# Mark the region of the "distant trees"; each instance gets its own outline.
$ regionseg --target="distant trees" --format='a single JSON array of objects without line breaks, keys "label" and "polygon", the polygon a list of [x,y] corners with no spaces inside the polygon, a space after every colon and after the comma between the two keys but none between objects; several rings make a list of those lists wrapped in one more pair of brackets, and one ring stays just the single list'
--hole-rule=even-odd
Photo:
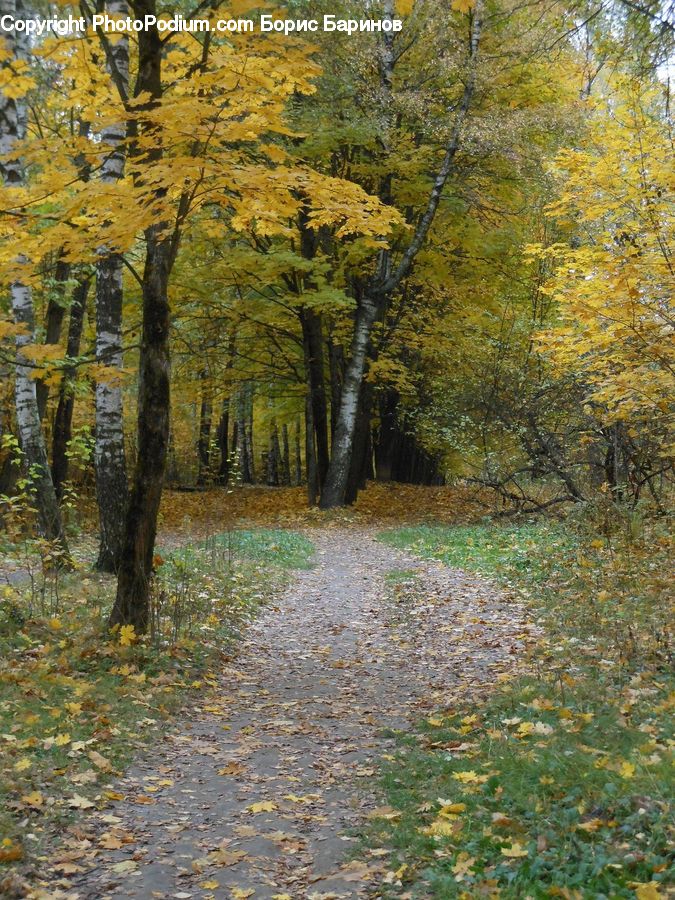
[{"label": "distant trees", "polygon": [[[669,131],[650,38],[664,44],[662,9],[638,19],[620,3],[600,10],[503,3],[489,7],[458,0],[448,10],[432,3],[383,1],[382,16],[406,19],[402,33],[314,36],[318,46],[276,35],[160,34],[157,28],[110,40],[102,33],[50,39],[27,54],[4,38],[0,130],[5,189],[0,247],[7,296],[0,325],[4,365],[14,376],[16,401],[2,418],[20,437],[43,532],[66,545],[57,500],[66,494],[74,428],[90,429],[101,527],[98,566],[119,576],[111,621],[146,629],[158,511],[168,462],[172,482],[306,484],[309,503],[329,508],[353,502],[369,477],[430,483],[457,476],[476,478],[527,510],[587,498],[604,482],[617,492],[654,491],[668,467],[672,316],[666,290],[672,271]],[[640,36],[640,62],[625,79],[604,69],[608,57],[623,71],[629,33]],[[129,15],[164,14],[156,0],[134,0]],[[126,16],[126,0],[109,0],[108,14]]]}]

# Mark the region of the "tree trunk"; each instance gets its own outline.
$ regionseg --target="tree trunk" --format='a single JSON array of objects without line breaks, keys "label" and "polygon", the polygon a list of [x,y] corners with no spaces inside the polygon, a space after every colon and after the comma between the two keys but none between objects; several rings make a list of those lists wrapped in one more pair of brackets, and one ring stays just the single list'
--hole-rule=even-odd
[{"label": "tree trunk", "polygon": [[[434,220],[444,188],[455,167],[455,158],[460,145],[460,139],[475,91],[476,67],[481,29],[481,1],[477,0],[470,18],[467,76],[443,159],[430,189],[425,209],[420,216],[409,244],[396,266],[392,266],[390,251],[384,250],[380,253],[376,273],[365,293],[358,298],[350,358],[345,369],[330,466],[321,500],[322,509],[345,505],[358,410],[359,389],[365,373],[367,349],[371,331],[378,314],[389,306],[389,300],[409,273],[426,240]],[[384,36],[380,69],[384,94],[390,95],[395,58],[391,33]],[[391,190],[391,176],[386,176],[382,182],[380,192],[385,201]],[[385,0],[384,15],[388,20],[393,17],[393,1]]]},{"label": "tree trunk", "polygon": [[[59,544],[63,553],[67,555],[68,551],[58,503],[51,476],[37,402],[35,380],[30,377],[33,371],[29,361],[23,353],[23,348],[34,341],[34,309],[31,289],[18,278],[10,284],[11,305],[16,325],[24,325],[24,332],[16,336],[15,402],[18,432],[24,458],[31,480],[40,531],[47,538]],[[0,171],[6,186],[16,188],[22,186],[24,175],[20,159],[12,156],[17,143],[24,138],[26,125],[26,110],[22,99],[0,92]],[[14,61],[24,57],[24,47],[19,45],[20,34],[12,30],[4,34],[5,44],[10,53],[9,58],[2,61],[2,68],[13,67]],[[21,16],[22,8],[13,0],[0,0],[0,15]],[[18,272],[27,262],[20,254],[16,260]]]},{"label": "tree trunk", "polygon": [[[178,249],[179,231],[168,237],[166,223],[159,222],[145,231],[146,253],[142,284],[142,331],[139,370],[138,411],[138,450],[133,482],[126,515],[122,553],[118,575],[117,594],[108,624],[131,624],[139,635],[147,630],[149,618],[149,595],[158,515],[161,499],[168,447],[170,412],[170,358],[169,353],[170,313],[168,290],[170,271]],[[162,95],[161,66],[163,51],[163,42],[155,25],[138,33],[138,77],[135,94],[150,96],[145,109],[154,106]],[[156,0],[138,1],[134,11],[139,18],[156,15]],[[160,159],[163,152],[159,143],[153,157]]]},{"label": "tree trunk", "polygon": [[[57,345],[60,341],[63,322],[65,314],[65,299],[66,283],[70,274],[70,265],[60,257],[55,265],[54,284],[50,290],[45,323],[45,345]],[[40,419],[44,419],[49,395],[49,386],[41,379],[36,382],[36,395]]]},{"label": "tree trunk", "polygon": [[170,403],[170,370],[169,347],[170,312],[168,298],[168,282],[170,270],[171,249],[168,238],[159,236],[163,226],[157,224],[146,231],[147,250],[143,278],[143,326],[140,357],[138,406],[138,451],[133,483],[127,508],[116,598],[109,625],[132,624],[137,634],[146,633],[149,617],[149,593],[158,515],[161,498],[168,446]]},{"label": "tree trunk", "polygon": [[360,394],[353,449],[345,496],[345,502],[350,505],[356,501],[359,490],[365,487],[366,480],[372,476],[372,451],[371,428],[371,417],[373,398],[373,388],[371,383],[363,382]]},{"label": "tree trunk", "polygon": [[229,429],[229,398],[225,398],[222,403],[222,409],[217,431],[217,442],[219,453],[218,483],[222,484],[227,484],[229,479],[229,447],[228,443]]},{"label": "tree trunk", "polygon": [[282,427],[282,449],[281,472],[282,472],[281,483],[285,486],[289,486],[291,483],[290,456],[290,449],[288,425],[285,422]]},{"label": "tree trunk", "polygon": [[338,418],[344,367],[344,355],[342,346],[329,339],[328,344],[328,349],[331,396],[331,439],[334,438]]},{"label": "tree trunk", "polygon": [[295,459],[293,484],[296,486],[300,486],[302,482],[302,471],[301,448],[301,429],[300,420],[298,419],[295,426]]},{"label": "tree trunk", "polygon": [[320,490],[324,483],[329,465],[328,418],[325,385],[322,324],[321,316],[313,310],[304,307],[300,312],[308,382],[312,405],[312,416],[314,425],[317,469],[317,476]]},{"label": "tree trunk", "polygon": [[358,412],[360,390],[365,371],[367,350],[372,327],[376,319],[378,310],[376,302],[364,296],[359,302],[357,308],[350,357],[345,368],[340,404],[328,476],[321,496],[321,508],[328,509],[345,504],[347,487]]},{"label": "tree trunk", "polygon": [[239,387],[237,402],[236,443],[238,450],[239,467],[241,482],[247,484],[253,484],[253,467],[250,453],[251,447],[249,436],[248,411],[249,386],[247,382]]},{"label": "tree trunk", "polygon": [[270,436],[269,450],[267,458],[267,482],[268,486],[279,486],[280,481],[281,455],[278,428],[276,421],[273,421]]},{"label": "tree trunk", "polygon": [[310,391],[307,391],[305,403],[305,452],[307,495],[309,507],[316,506],[319,492],[315,445],[315,432],[313,420],[313,408]]},{"label": "tree trunk", "polygon": [[397,420],[398,395],[396,391],[390,388],[383,390],[379,397],[379,425],[375,447],[376,476],[378,481],[388,482],[392,480],[398,435]]},{"label": "tree trunk", "polygon": [[[67,454],[68,446],[72,436],[72,422],[74,407],[74,383],[76,371],[75,366],[70,362],[64,367],[59,392],[59,399],[54,421],[52,440],[52,476],[57,497],[61,499],[64,484],[68,477],[69,462]],[[72,295],[66,351],[67,359],[72,362],[79,354],[90,281],[89,275],[80,275]]]},{"label": "tree trunk", "polygon": [[[102,376],[96,380],[96,413],[95,460],[96,488],[100,527],[100,541],[97,568],[102,571],[117,572],[121,561],[125,515],[128,499],[128,485],[124,442],[122,385],[120,377]],[[97,267],[96,288],[96,357],[98,365],[121,371],[123,364],[122,337],[123,281],[123,260],[113,247],[102,247]],[[102,133],[102,142],[110,149],[100,169],[103,184],[114,184],[124,176],[126,125],[122,122],[109,125]],[[121,34],[111,47],[112,63],[124,89],[128,92],[129,72],[129,38]],[[129,14],[126,0],[108,0],[106,7],[108,13],[125,17]]]},{"label": "tree trunk", "polygon": [[211,395],[211,389],[208,379],[208,373],[204,370],[201,374],[202,385],[200,413],[199,437],[197,446],[198,456],[198,470],[197,485],[203,485],[207,483],[210,471],[210,447],[213,405]]},{"label": "tree trunk", "polygon": [[256,478],[253,433],[253,412],[254,390],[253,383],[248,382],[246,386],[247,390],[246,395],[246,412],[244,437],[245,441],[250,473],[250,483],[255,483]]}]

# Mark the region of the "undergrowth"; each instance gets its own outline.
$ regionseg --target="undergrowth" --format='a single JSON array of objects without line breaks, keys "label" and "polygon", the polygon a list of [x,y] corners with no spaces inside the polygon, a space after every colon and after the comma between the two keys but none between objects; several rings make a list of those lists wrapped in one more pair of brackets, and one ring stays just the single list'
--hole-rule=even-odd
[{"label": "undergrowth", "polygon": [[217,687],[211,664],[229,653],[242,628],[260,606],[286,583],[289,569],[310,566],[313,546],[304,538],[291,532],[256,530],[216,535],[195,546],[176,550],[156,560],[157,571],[153,591],[153,629],[140,640],[128,627],[110,634],[104,627],[114,592],[114,580],[83,569],[68,574],[35,565],[32,577],[16,575],[0,593],[0,863],[32,866],[46,843],[82,809],[102,808],[116,796],[105,788],[106,783],[124,768],[138,748],[148,744],[166,719],[194,692]]},{"label": "undergrowth", "polygon": [[384,845],[394,849],[393,875],[382,889],[383,897],[641,898],[665,897],[672,882],[672,825],[668,802],[672,792],[672,675],[669,641],[669,561],[672,547],[663,521],[636,522],[629,516],[598,520],[587,517],[558,524],[541,521],[499,526],[401,528],[381,535],[385,542],[491,577],[526,598],[542,633],[525,677],[501,680],[488,700],[479,705],[468,696],[465,708],[441,709],[400,742],[398,752],[383,764],[383,787],[389,803],[367,837],[372,849]]}]

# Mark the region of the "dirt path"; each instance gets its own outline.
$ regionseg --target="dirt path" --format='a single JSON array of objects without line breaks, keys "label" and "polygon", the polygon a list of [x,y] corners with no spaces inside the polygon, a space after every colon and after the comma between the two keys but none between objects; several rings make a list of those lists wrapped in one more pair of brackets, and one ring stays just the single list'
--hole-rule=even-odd
[{"label": "dirt path", "polygon": [[391,549],[363,530],[333,529],[309,534],[317,548],[317,566],[299,575],[278,606],[267,608],[249,631],[234,666],[223,672],[217,698],[196,709],[114,789],[125,797],[90,818],[98,848],[90,871],[72,876],[65,895],[80,898],[279,898],[297,900],[375,896],[388,868],[385,855],[364,863],[348,863],[354,832],[377,802],[371,795],[377,761],[392,746],[386,730],[397,729],[510,670],[527,632],[522,611],[485,581]]}]

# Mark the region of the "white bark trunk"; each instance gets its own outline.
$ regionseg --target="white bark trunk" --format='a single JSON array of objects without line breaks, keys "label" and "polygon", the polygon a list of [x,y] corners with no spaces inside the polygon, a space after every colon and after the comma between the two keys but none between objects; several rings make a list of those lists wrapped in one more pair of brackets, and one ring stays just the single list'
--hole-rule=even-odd
[{"label": "white bark trunk", "polygon": [[[96,382],[96,424],[95,467],[100,526],[99,568],[105,571],[116,571],[119,565],[128,492],[123,425],[123,400],[121,379],[102,379]],[[123,264],[121,255],[112,247],[101,247],[97,269],[96,292],[96,357],[99,364],[121,370],[123,363],[122,342]],[[101,171],[101,181],[113,185],[124,176],[126,125],[121,122],[108,126],[102,133],[102,145],[107,152]],[[112,79],[127,93],[129,76],[129,43],[127,37],[122,37],[111,46],[109,64]],[[110,0],[105,7],[108,15],[126,17],[128,13],[127,0]]]},{"label": "white bark trunk", "polygon": [[[32,370],[29,361],[22,351],[25,346],[33,342],[34,318],[32,291],[27,284],[18,279],[9,286],[15,323],[24,326],[24,332],[16,337],[15,401],[19,437],[33,492],[41,531],[47,538],[58,542],[67,555],[67,545],[63,531],[59,507],[50,472],[45,442],[38,410],[35,380],[30,377]],[[0,166],[4,182],[7,186],[19,186],[23,181],[23,170],[20,158],[13,156],[17,143],[24,138],[26,125],[26,108],[21,99],[6,96],[0,92],[0,155],[4,159]],[[19,44],[17,32],[9,31],[4,37],[15,59],[22,58],[25,48]],[[0,0],[0,15],[21,16],[21,10],[15,0]],[[16,261],[18,269],[27,264],[26,258],[18,253]]]}]

